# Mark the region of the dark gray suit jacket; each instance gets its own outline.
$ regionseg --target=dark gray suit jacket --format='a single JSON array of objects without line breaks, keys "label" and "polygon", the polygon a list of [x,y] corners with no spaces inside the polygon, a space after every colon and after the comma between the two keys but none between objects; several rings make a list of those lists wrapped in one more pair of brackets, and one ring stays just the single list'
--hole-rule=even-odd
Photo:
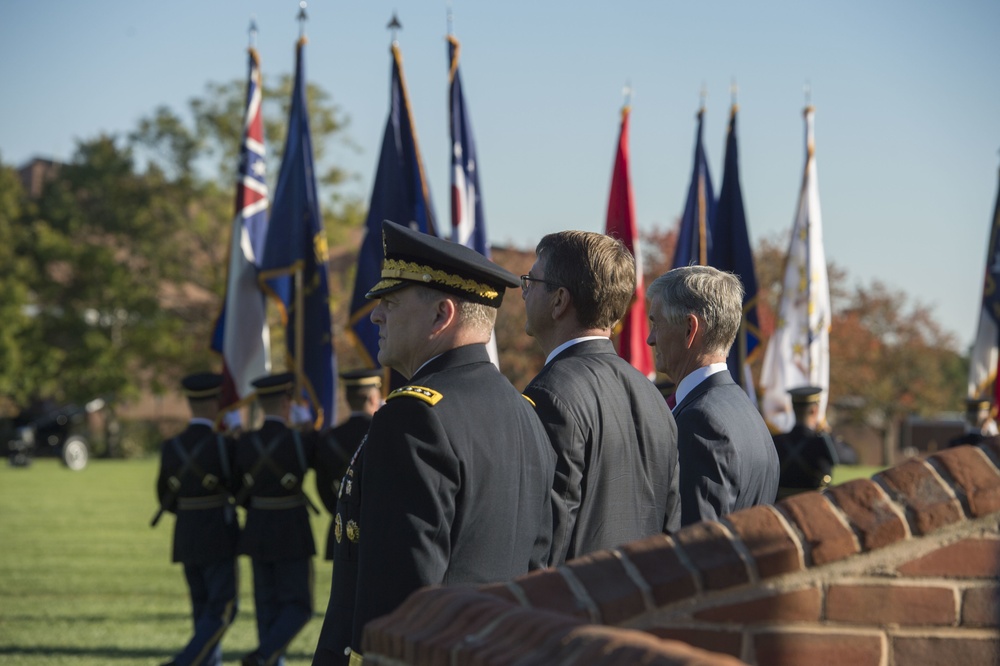
[{"label": "dark gray suit jacket", "polygon": [[561,352],[529,383],[524,392],[533,402],[558,456],[553,491],[553,533],[552,564],[655,534],[679,529],[680,517],[677,429],[668,407],[653,383],[616,354],[610,339],[583,341]]},{"label": "dark gray suit jacket", "polygon": [[713,374],[696,387],[672,411],[678,427],[681,482],[682,523],[686,525],[703,520],[713,520],[732,512],[756,505],[774,503],[778,487],[779,464],[772,438],[763,419],[744,391],[733,380],[727,371]]}]

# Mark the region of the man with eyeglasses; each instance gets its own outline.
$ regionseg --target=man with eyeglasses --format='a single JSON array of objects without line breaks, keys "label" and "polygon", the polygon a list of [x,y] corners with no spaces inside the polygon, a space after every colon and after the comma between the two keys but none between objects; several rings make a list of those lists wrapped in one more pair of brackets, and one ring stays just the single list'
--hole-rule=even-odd
[{"label": "man with eyeglasses", "polygon": [[545,367],[524,389],[547,431],[557,455],[556,474],[552,491],[553,527],[552,564],[665,531],[672,532],[680,526],[677,426],[655,384],[618,356],[610,339],[613,327],[626,313],[636,286],[635,259],[621,241],[601,234],[578,231],[566,231],[545,236],[536,247],[536,260],[528,274],[520,277],[527,317],[526,332],[536,340],[547,355]]}]

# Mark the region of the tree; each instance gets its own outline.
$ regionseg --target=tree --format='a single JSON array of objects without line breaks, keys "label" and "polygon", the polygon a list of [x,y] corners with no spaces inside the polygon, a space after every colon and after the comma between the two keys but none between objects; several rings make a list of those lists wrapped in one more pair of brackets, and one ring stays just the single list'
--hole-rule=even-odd
[{"label": "tree", "polygon": [[30,262],[18,251],[28,243],[28,233],[19,222],[25,208],[29,205],[17,175],[13,169],[0,165],[0,264],[4,267],[0,274],[0,331],[0,396],[0,416],[8,416],[16,412],[16,405],[27,400],[30,386],[23,379],[30,370],[30,359],[25,353],[25,345],[31,341],[30,295],[28,285],[30,274]]},{"label": "tree", "polygon": [[[189,102],[194,120],[189,123],[165,106],[140,121],[129,137],[103,136],[80,142],[72,159],[46,187],[37,202],[27,202],[19,188],[7,184],[17,178],[8,168],[0,171],[0,258],[6,262],[1,283],[11,282],[0,304],[0,315],[5,315],[0,341],[0,394],[19,406],[37,398],[82,402],[101,395],[128,398],[147,388],[156,392],[175,383],[184,372],[219,365],[208,344],[223,292],[232,216],[235,166],[243,108],[243,87],[208,85],[209,96]],[[316,117],[312,129],[318,159],[325,141],[341,132],[345,124],[322,90],[311,88]],[[361,225],[360,204],[340,199],[339,214],[327,212],[327,229],[342,230]],[[340,169],[327,167],[321,182],[340,183],[346,176]],[[288,93],[271,92],[272,97],[288,100]],[[282,121],[272,120],[272,136]],[[281,146],[283,136],[271,140]]]}]

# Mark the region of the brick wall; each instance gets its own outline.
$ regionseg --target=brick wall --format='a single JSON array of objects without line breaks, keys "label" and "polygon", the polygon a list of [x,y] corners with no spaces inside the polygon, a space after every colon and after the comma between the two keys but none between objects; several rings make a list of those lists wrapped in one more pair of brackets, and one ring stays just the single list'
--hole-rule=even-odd
[{"label": "brick wall", "polygon": [[924,459],[911,459],[876,476],[733,514],[718,522],[705,522],[585,557],[505,583],[473,589],[426,588],[414,594],[393,613],[369,624],[364,639],[366,663],[447,665],[538,664],[752,664],[770,666],[813,664],[863,666],[1000,664],[1000,437],[979,446],[950,449]]}]

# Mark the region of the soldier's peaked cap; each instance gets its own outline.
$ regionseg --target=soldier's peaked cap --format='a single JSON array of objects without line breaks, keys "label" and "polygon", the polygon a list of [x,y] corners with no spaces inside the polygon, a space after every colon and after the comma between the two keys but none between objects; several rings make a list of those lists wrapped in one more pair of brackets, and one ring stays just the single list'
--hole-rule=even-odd
[{"label": "soldier's peaked cap", "polygon": [[382,375],[384,371],[381,369],[360,369],[340,373],[340,377],[342,382],[345,387],[382,386]]},{"label": "soldier's peaked cap", "polygon": [[472,249],[386,220],[382,223],[383,243],[385,257],[382,267],[381,280],[367,292],[366,297],[372,299],[413,284],[418,284],[461,297],[471,301],[498,308],[502,301],[505,289],[519,286],[519,278]]},{"label": "soldier's peaked cap", "polygon": [[221,374],[206,372],[200,372],[185,376],[181,381],[182,386],[185,394],[189,399],[196,400],[201,400],[214,398],[220,395],[223,379]]},{"label": "soldier's peaked cap", "polygon": [[291,372],[267,375],[254,379],[251,383],[259,396],[267,396],[291,391],[294,385],[295,375]]},{"label": "soldier's peaked cap", "polygon": [[787,390],[791,396],[792,402],[796,404],[803,404],[816,403],[820,401],[820,396],[823,388],[814,386],[804,386]]}]

